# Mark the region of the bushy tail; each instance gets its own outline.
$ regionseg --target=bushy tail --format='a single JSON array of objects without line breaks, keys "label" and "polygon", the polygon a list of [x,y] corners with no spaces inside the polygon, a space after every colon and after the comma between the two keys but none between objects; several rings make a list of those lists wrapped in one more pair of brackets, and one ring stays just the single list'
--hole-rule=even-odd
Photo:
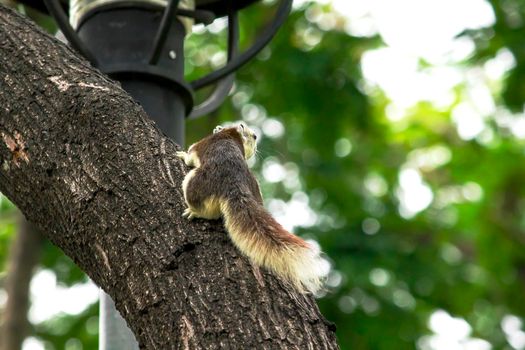
[{"label": "bushy tail", "polygon": [[323,287],[323,283],[328,271],[329,265],[320,255],[320,250],[287,231],[254,199],[245,197],[221,201],[221,210],[223,214],[226,228],[233,242],[238,248],[243,253],[258,265],[263,266],[273,271],[296,287],[301,293],[310,292],[315,294]]}]

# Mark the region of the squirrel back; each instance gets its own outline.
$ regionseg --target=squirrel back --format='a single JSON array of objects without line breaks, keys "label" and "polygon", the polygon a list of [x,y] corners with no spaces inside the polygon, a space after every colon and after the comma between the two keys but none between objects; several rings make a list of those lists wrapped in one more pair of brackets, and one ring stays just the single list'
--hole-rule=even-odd
[{"label": "squirrel back", "polygon": [[211,219],[223,217],[225,226],[234,245],[255,264],[269,269],[291,284],[299,291],[315,293],[321,289],[327,272],[327,263],[320,255],[320,251],[307,242],[287,231],[264,208],[257,180],[248,168],[246,160],[254,154],[256,149],[256,137],[254,132],[242,124],[235,127],[227,128],[217,127],[212,134],[191,146],[187,153],[179,151],[178,155],[189,165],[195,167],[186,176],[183,183],[184,196],[188,205],[184,215],[190,218],[197,217]]}]

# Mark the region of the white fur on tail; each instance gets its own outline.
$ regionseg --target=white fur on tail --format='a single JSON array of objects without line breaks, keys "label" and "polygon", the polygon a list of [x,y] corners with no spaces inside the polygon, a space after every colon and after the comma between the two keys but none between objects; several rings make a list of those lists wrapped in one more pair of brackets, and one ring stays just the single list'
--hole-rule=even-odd
[{"label": "white fur on tail", "polygon": [[[233,210],[227,201],[221,201],[221,210],[225,219],[225,225],[233,242],[243,254],[247,256],[256,264],[267,268],[275,273],[290,283],[298,290],[303,293],[309,292],[315,294],[322,290],[324,282],[329,270],[329,263],[320,256],[321,252],[317,247],[300,239],[283,229],[262,207],[253,202],[244,209],[257,211],[259,215],[248,214],[243,217],[243,213]],[[251,225],[247,225],[243,220],[257,218],[261,218],[261,211],[264,211],[264,217],[273,220],[269,225],[264,222],[255,222]],[[273,238],[290,234],[294,239],[280,241]]]}]

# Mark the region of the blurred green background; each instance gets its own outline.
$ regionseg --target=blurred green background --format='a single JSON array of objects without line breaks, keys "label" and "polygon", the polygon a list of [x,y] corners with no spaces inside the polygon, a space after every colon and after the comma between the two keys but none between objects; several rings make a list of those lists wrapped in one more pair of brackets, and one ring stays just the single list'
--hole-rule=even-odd
[{"label": "blurred green background", "polygon": [[[229,99],[216,114],[187,124],[188,144],[200,139],[219,123],[243,119],[262,136],[257,159],[252,165],[260,180],[267,208],[287,227],[306,238],[316,240],[333,264],[328,293],[318,300],[324,316],[336,324],[341,350],[437,349],[444,350],[525,349],[525,118],[523,110],[525,95],[525,2],[521,0],[411,0],[389,1],[346,0],[296,1],[290,19],[268,48],[237,74],[237,83]],[[25,342],[25,349],[96,349],[98,330],[96,288],[87,284],[87,278],[56,248],[45,242],[41,260],[32,283],[31,338]],[[218,21],[208,28],[197,28],[186,43],[188,78],[194,78],[224,63],[224,21]],[[0,202],[0,313],[7,297],[1,286],[5,279],[7,258],[18,227],[14,207],[3,197]],[[265,1],[241,13],[242,47],[247,47],[271,16],[275,1]],[[36,13],[12,2],[17,8],[53,31],[53,23]]]}]

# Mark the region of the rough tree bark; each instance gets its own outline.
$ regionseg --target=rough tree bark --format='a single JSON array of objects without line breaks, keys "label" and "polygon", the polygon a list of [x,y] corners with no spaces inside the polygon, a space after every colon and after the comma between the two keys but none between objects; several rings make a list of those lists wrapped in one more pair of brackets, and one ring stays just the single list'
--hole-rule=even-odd
[{"label": "rough tree bark", "polygon": [[0,350],[12,350],[21,349],[23,341],[27,335],[29,330],[29,323],[27,317],[27,312],[29,308],[29,285],[33,275],[33,271],[39,260],[41,248],[44,241],[42,235],[19,213],[19,220],[18,231],[14,240],[11,246],[7,267],[7,274],[5,288],[8,296],[4,311],[1,316],[0,329]]},{"label": "rough tree bark", "polygon": [[143,349],[337,349],[333,326],[322,317],[312,297],[298,294],[268,272],[254,267],[231,244],[220,221],[184,220],[181,181],[187,169],[174,155],[178,147],[161,133],[132,99],[114,83],[92,68],[69,49],[41,31],[13,11],[0,7],[0,191],[10,198],[39,228],[115,300],[118,309],[129,324]]}]

